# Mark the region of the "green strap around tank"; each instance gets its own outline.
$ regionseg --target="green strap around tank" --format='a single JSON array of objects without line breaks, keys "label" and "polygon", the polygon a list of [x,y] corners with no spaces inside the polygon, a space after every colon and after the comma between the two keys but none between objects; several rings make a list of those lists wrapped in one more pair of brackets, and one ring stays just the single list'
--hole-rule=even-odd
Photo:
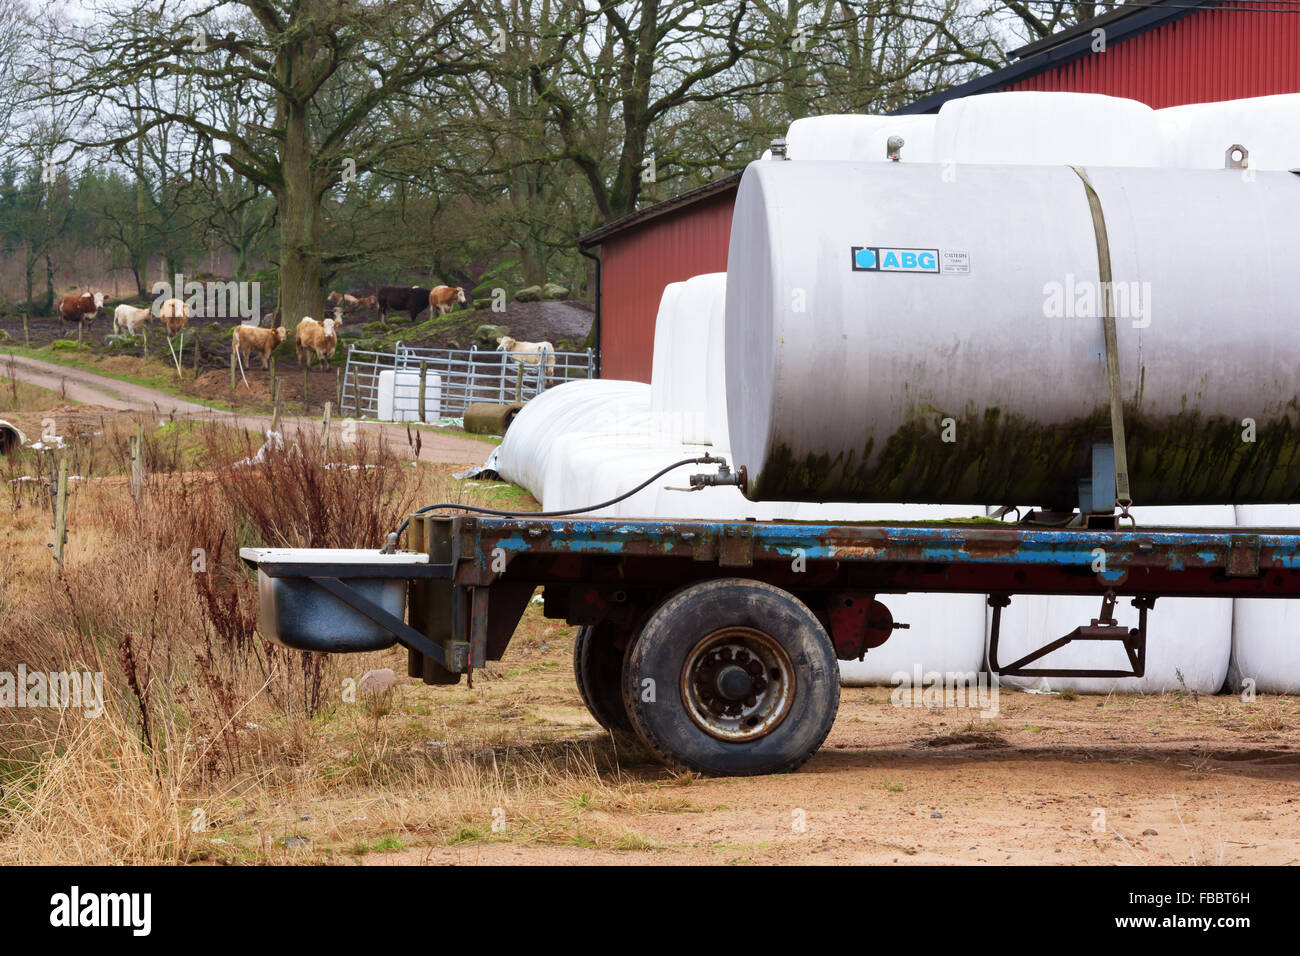
[{"label": "green strap around tank", "polygon": [[1111,259],[1107,231],[1100,200],[1083,166],[1071,165],[1081,179],[1089,202],[1096,240],[1100,280],[1102,284],[1101,302],[1111,420],[1112,442],[1114,449],[1116,502],[1125,512],[1132,502],[1127,457],[1120,382],[1117,335],[1112,285]]}]

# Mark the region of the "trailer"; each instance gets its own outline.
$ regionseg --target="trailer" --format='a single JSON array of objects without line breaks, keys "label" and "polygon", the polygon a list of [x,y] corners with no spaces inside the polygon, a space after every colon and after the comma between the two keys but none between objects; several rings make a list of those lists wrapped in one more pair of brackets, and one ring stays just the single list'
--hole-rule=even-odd
[{"label": "trailer", "polygon": [[[885,603],[891,593],[984,593],[992,610],[989,669],[999,676],[1143,676],[1147,619],[1160,597],[1300,597],[1300,530],[1043,526],[1052,516],[1032,512],[1018,523],[991,521],[908,523],[810,524],[773,521],[691,521],[413,515],[407,550],[342,550],[244,548],[240,557],[258,570],[262,635],[290,647],[327,652],[371,651],[402,644],[409,650],[409,674],[431,684],[452,684],[504,655],[524,610],[540,587],[546,616],[577,625],[573,666],[580,694],[597,722],[614,733],[633,733],[668,765],[716,776],[794,771],[815,753],[832,727],[839,701],[838,660],[858,659],[887,640],[907,640]],[[1099,600],[1098,616],[1013,662],[998,656],[1000,613],[1016,595],[1093,595]],[[1034,665],[1054,649],[1078,641],[1117,641],[1129,662],[1128,670],[1058,670]],[[1111,613],[1120,599],[1139,608],[1139,627],[1121,626]]]}]

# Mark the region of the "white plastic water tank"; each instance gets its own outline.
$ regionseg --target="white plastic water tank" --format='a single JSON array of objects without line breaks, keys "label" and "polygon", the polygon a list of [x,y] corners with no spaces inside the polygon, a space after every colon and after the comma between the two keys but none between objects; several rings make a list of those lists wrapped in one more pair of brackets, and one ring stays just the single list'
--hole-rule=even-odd
[{"label": "white plastic water tank", "polygon": [[[1218,693],[1227,675],[1232,643],[1234,601],[1220,598],[1158,598],[1148,614],[1147,657],[1144,678],[1001,678],[1006,686],[1092,693],[1153,693],[1184,690],[1204,694]],[[1003,667],[1098,617],[1100,598],[1075,596],[1016,595],[1003,611],[998,660]],[[1117,642],[1073,642],[1026,666],[1043,668],[1128,669],[1127,657]],[[1232,506],[1204,506],[1200,507],[1138,507],[1133,510],[1140,527],[1232,527],[1235,523]],[[1122,626],[1137,627],[1139,614],[1127,597],[1117,600],[1114,615]]]},{"label": "white plastic water tank", "polygon": [[557,456],[558,440],[570,434],[599,435],[648,429],[651,387],[643,383],[602,379],[573,381],[553,387],[527,402],[512,422],[499,448],[498,471],[504,479],[519,485],[544,502],[544,490],[548,474],[562,458]]},{"label": "white plastic water tank", "polygon": [[1154,109],[1135,100],[1096,94],[1053,92],[1013,91],[965,97],[948,101],[939,110],[934,129],[933,158],[939,164],[998,163],[1031,164],[1071,164],[1156,167],[1163,157]]},{"label": "white plastic water tank", "polygon": [[[868,650],[862,661],[841,661],[840,667],[843,684],[891,684],[896,674],[905,673],[912,683],[917,670],[923,675],[932,673],[974,675],[982,670],[984,658],[984,596],[976,594],[878,594],[876,599],[889,608],[895,622],[909,625],[908,629],[899,629],[879,647]],[[974,507],[878,504],[870,506],[870,520],[927,521],[970,517],[983,511]],[[802,507],[809,509],[842,510],[844,505],[827,504]]]},{"label": "white plastic water tank", "polygon": [[898,136],[903,139],[902,160],[908,162],[933,162],[936,115],[930,114],[893,116],[864,114],[834,114],[796,119],[792,122],[786,135],[788,157],[792,160],[833,160],[888,161],[887,143],[891,137]]},{"label": "white plastic water tank", "polygon": [[[390,370],[380,371],[378,379],[378,418],[383,421],[419,421],[419,384],[420,378],[418,370]],[[426,372],[425,422],[436,422],[441,416],[441,376],[436,372]]]},{"label": "white plastic water tank", "polygon": [[1248,151],[1249,169],[1284,171],[1300,168],[1300,93],[1278,95],[1171,107],[1155,111],[1155,115],[1162,142],[1163,164],[1171,167],[1217,169],[1224,167],[1226,150],[1233,145],[1243,145]]},{"label": "white plastic water tank", "polygon": [[[1253,680],[1255,690],[1269,693],[1292,694],[1300,692],[1300,601],[1293,599],[1243,599],[1235,599],[1232,664],[1229,683],[1232,690],[1241,691],[1245,679]],[[1245,528],[1300,528],[1300,505],[1241,506],[1236,509],[1238,527]]]},{"label": "white plastic water tank", "polygon": [[[732,225],[726,291],[726,368],[730,449],[754,500],[914,501],[919,503],[1014,502],[1073,507],[1095,429],[1108,423],[1097,243],[1087,191],[1078,173],[1066,166],[966,166],[949,182],[933,164],[775,161],[751,163],[740,184]],[[1300,248],[1300,176],[1261,171],[1251,183],[1228,171],[1095,167],[1087,171],[1104,212],[1114,279],[1121,389],[1129,398],[1129,460],[1134,499],[1147,504],[1224,504],[1300,500],[1291,461],[1261,441],[1249,463],[1239,461],[1241,419],[1252,416],[1263,432],[1290,433],[1290,405],[1300,397]]]},{"label": "white plastic water tank", "polygon": [[655,347],[652,367],[651,402],[656,418],[656,429],[674,440],[690,444],[708,444],[715,441],[709,408],[711,395],[726,394],[720,386],[711,387],[710,376],[718,362],[712,361],[713,331],[718,319],[724,321],[725,272],[695,276],[682,282],[670,283],[662,295],[655,328]]}]

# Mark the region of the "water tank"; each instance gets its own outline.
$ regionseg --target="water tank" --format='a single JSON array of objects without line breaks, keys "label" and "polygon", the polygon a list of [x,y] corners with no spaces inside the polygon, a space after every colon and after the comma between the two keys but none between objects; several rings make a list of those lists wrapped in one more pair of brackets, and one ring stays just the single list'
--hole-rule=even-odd
[{"label": "water tank", "polygon": [[1163,164],[1176,167],[1213,169],[1222,167],[1226,150],[1232,145],[1243,145],[1249,152],[1249,169],[1286,171],[1300,167],[1300,92],[1244,99],[1170,107],[1154,112],[1163,143]]},{"label": "water tank", "polygon": [[[1234,692],[1252,689],[1258,692],[1292,694],[1300,692],[1300,601],[1289,599],[1238,598],[1234,602],[1232,665],[1228,688]],[[1243,506],[1237,508],[1237,524],[1244,528],[1300,528],[1300,506]]]},{"label": "water tank", "polygon": [[936,116],[931,114],[892,116],[861,114],[833,114],[793,120],[786,135],[787,154],[791,160],[835,160],[888,161],[887,143],[891,137],[898,136],[904,140],[902,154],[909,162],[933,161]]},{"label": "water tank", "polygon": [[[419,387],[420,375],[418,370],[384,370],[379,373],[377,389],[377,417],[383,421],[416,421],[420,420],[419,407]],[[424,422],[436,422],[441,416],[441,377],[437,372],[426,372]]]},{"label": "water tank", "polygon": [[712,409],[715,399],[725,408],[725,391],[712,389],[711,380],[721,381],[722,359],[720,354],[723,344],[725,273],[710,273],[665,286],[656,321],[651,386],[651,401],[657,430],[676,441],[692,444],[726,443],[725,415],[715,415]]},{"label": "water tank", "polygon": [[933,136],[933,161],[942,164],[990,163],[1045,164],[1071,163],[1154,167],[1161,164],[1162,150],[1154,109],[1136,100],[1095,94],[1060,92],[1012,91],[958,98],[944,103],[937,116]]},{"label": "water tank", "polygon": [[[751,163],[740,185],[732,224],[726,294],[726,377],[730,448],[751,499],[944,503],[1020,501],[1069,509],[1077,504],[1077,481],[1090,472],[1090,443],[1108,435],[1108,398],[1099,292],[1098,241],[1083,180],[1070,166],[962,166],[950,177],[941,164],[771,161]],[[1248,180],[1236,171],[1094,167],[1087,170],[1104,214],[1114,281],[1120,371],[1134,500],[1147,505],[1300,502],[1295,426],[1300,392],[1300,176],[1265,171]]]}]

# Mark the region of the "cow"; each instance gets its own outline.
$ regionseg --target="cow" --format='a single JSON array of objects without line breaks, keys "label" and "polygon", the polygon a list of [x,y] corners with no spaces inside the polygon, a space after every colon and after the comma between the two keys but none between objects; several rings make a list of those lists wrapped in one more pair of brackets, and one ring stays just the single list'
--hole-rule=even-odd
[{"label": "cow", "polygon": [[125,304],[121,304],[116,307],[114,313],[113,328],[114,334],[120,331],[133,335],[142,331],[151,315],[151,310],[147,308],[138,308]]},{"label": "cow", "polygon": [[251,354],[255,352],[261,356],[264,369],[269,368],[269,359],[273,350],[287,339],[287,331],[283,326],[268,328],[241,324],[232,330],[232,354],[238,354],[242,366],[248,366]]},{"label": "cow", "polygon": [[427,306],[429,308],[431,289],[415,286],[406,287],[400,286],[385,286],[378,290],[376,298],[380,321],[386,321],[389,312],[408,312],[413,321]]},{"label": "cow", "polygon": [[104,304],[104,294],[99,292],[93,293],[87,292],[60,297],[53,304],[60,320],[61,325],[67,322],[76,322],[80,326],[89,321],[93,321]]},{"label": "cow", "polygon": [[330,306],[336,309],[340,307],[347,308],[353,308],[357,306],[360,301],[353,295],[332,291],[327,298],[326,302]]},{"label": "cow", "polygon": [[549,341],[533,342],[520,342],[509,336],[498,337],[498,351],[506,352],[509,357],[522,365],[541,364],[543,354],[545,357],[545,368],[547,377],[554,375],[554,346]]},{"label": "cow", "polygon": [[192,314],[192,310],[182,299],[171,298],[162,302],[158,308],[159,321],[167,331],[169,339],[175,337],[184,327]]},{"label": "cow", "polygon": [[440,315],[444,315],[452,311],[457,303],[466,304],[466,297],[463,287],[452,287],[440,285],[432,289],[429,296],[429,305],[432,315],[434,310]]},{"label": "cow", "polygon": [[334,319],[326,319],[322,324],[311,317],[302,317],[295,331],[295,342],[300,368],[305,355],[308,369],[311,367],[313,354],[327,365],[329,360],[335,353],[337,345],[336,325]]}]

